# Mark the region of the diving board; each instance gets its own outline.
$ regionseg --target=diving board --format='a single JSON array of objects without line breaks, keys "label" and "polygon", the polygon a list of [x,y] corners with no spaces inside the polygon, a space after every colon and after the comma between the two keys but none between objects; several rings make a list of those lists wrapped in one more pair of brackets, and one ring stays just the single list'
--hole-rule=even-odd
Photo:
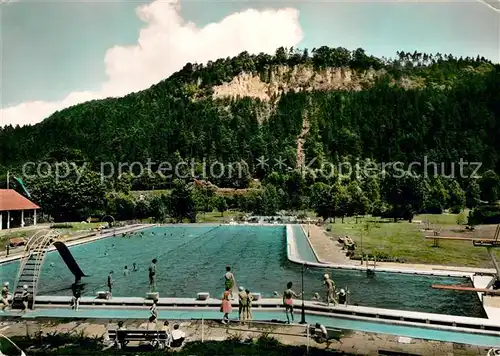
[{"label": "diving board", "polygon": [[494,295],[500,295],[500,290],[494,290],[487,288],[480,288],[468,287],[457,285],[443,285],[433,284],[431,287],[435,289],[455,290],[458,291],[466,291],[484,293]]}]

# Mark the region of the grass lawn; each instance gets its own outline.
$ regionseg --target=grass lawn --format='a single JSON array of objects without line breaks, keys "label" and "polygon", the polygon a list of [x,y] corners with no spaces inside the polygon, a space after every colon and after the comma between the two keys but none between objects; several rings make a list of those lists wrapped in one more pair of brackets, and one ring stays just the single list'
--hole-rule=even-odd
[{"label": "grass lawn", "polygon": [[[42,229],[30,229],[28,226],[26,229],[13,231],[14,232],[8,232],[8,230],[3,230],[0,236],[0,251],[5,249],[8,240],[11,238],[21,237],[29,239],[31,237],[37,232],[51,227],[48,225]],[[64,228],[58,229],[64,233],[62,234],[71,235],[80,232],[85,231],[89,231],[96,228],[101,225],[106,224],[102,222],[93,223],[69,222],[63,224],[68,224],[73,226],[70,228]]]},{"label": "grass lawn", "polygon": [[244,213],[236,211],[226,211],[223,215],[219,212],[214,212],[198,213],[197,218],[197,222],[200,223],[211,223],[218,222],[223,223],[221,222],[229,221],[232,217],[236,222],[240,216],[244,215]]},{"label": "grass lawn", "polygon": [[137,191],[130,191],[130,195],[134,196],[133,197],[138,199],[141,195],[144,195],[145,198],[151,198],[156,196],[160,196],[163,194],[168,195],[170,191],[171,190],[166,189],[164,190],[157,190]]},{"label": "grass lawn", "polygon": [[[425,240],[425,233],[420,231],[425,225],[403,221],[395,223],[390,220],[368,217],[359,219],[357,225],[354,218],[346,218],[343,225],[338,218],[336,223],[328,224],[327,227],[334,236],[350,236],[357,244],[357,250],[360,254],[362,249],[367,254],[376,254],[401,259],[408,263],[414,263],[492,268],[489,256],[485,248],[473,247],[472,241],[440,241],[440,247],[433,247],[433,240]],[[442,215],[422,215],[415,217],[415,220],[431,220],[440,225],[447,221],[449,226],[456,220],[456,215]],[[500,251],[496,251],[499,259]]]},{"label": "grass lawn", "polygon": [[[423,214],[419,215],[415,215],[414,220],[419,220],[423,222],[428,221],[432,224],[435,225],[456,225],[459,214]],[[464,211],[465,217],[469,216],[468,215],[468,211]]]}]

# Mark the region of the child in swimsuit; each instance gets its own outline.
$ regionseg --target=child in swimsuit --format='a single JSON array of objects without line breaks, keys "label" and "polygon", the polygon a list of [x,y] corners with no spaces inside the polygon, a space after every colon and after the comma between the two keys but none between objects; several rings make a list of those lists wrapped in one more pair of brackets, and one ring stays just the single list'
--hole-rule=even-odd
[{"label": "child in swimsuit", "polygon": [[230,299],[230,289],[228,288],[227,287],[223,295],[222,302],[220,310],[223,314],[224,312],[222,323],[226,325],[229,321],[229,315],[232,311],[232,307]]}]

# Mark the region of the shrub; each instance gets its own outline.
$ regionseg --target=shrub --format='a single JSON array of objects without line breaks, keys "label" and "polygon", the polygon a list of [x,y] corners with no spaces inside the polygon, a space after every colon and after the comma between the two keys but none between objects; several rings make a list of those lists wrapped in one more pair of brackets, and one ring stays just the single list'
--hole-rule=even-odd
[{"label": "shrub", "polygon": [[485,205],[480,207],[475,208],[469,213],[468,220],[468,225],[492,224],[500,224],[500,207],[493,205]]},{"label": "shrub", "polygon": [[69,229],[73,228],[73,225],[68,223],[55,223],[57,224],[53,224],[49,227],[52,229]]}]

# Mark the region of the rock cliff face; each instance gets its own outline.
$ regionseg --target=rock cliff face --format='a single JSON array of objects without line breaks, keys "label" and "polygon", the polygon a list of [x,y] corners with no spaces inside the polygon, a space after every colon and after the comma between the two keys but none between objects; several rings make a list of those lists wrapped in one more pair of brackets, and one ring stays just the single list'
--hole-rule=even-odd
[{"label": "rock cliff face", "polygon": [[213,98],[230,97],[249,97],[260,98],[261,100],[268,101],[278,97],[283,93],[293,91],[332,90],[360,90],[367,87],[378,77],[385,75],[385,71],[378,71],[370,70],[363,72],[358,72],[345,68],[330,68],[322,70],[315,70],[311,66],[300,65],[292,67],[284,66],[279,66],[272,68],[268,71],[267,78],[263,78],[255,74],[243,73],[237,76],[230,82],[217,86],[213,87]]}]

